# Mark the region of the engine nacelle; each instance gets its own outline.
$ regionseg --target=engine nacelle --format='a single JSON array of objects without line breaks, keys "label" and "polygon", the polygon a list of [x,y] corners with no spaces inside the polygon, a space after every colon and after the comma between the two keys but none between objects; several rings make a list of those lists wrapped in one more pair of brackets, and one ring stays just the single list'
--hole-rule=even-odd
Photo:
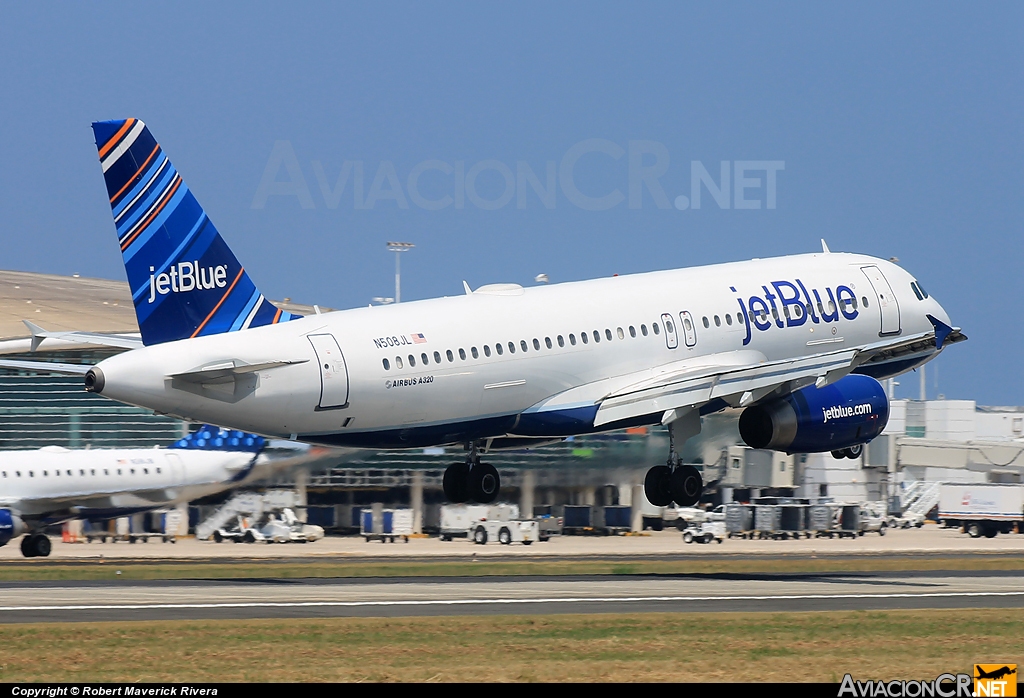
[{"label": "engine nacelle", "polygon": [[27,529],[22,519],[16,515],[9,509],[0,509],[0,548],[11,540],[25,533]]},{"label": "engine nacelle", "polygon": [[883,386],[873,378],[863,375],[851,374],[830,385],[820,388],[809,386],[780,399],[749,407],[742,413],[739,422],[740,434],[746,444],[752,448],[777,450],[789,453],[813,453],[839,450],[866,443],[881,433],[886,426],[889,414],[889,402]]}]

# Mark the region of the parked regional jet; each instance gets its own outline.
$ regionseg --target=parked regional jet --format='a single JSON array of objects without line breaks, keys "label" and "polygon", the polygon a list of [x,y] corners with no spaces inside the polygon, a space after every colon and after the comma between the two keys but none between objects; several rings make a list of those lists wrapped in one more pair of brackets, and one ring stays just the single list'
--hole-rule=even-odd
[{"label": "parked regional jet", "polygon": [[207,426],[163,449],[70,449],[54,446],[33,450],[0,452],[0,547],[26,532],[20,549],[27,558],[50,555],[50,541],[40,530],[46,526],[72,519],[109,519],[149,511],[208,496],[273,474],[303,461],[306,455],[296,450],[271,456],[267,452],[267,441],[259,436]]},{"label": "parked regional jet", "polygon": [[933,359],[946,345],[967,339],[912,275],[889,261],[856,254],[816,253],[527,288],[514,284],[492,284],[452,297],[298,317],[276,308],[259,292],[145,126],[137,118],[92,124],[144,346],[104,360],[86,374],[86,389],[131,404],[190,419],[319,444],[398,449],[463,443],[467,457],[446,470],[443,486],[449,501],[493,502],[500,484],[496,469],[480,460],[482,452],[638,425],[666,424],[671,437],[667,463],[649,469],[644,488],[653,505],[696,504],[704,487],[698,469],[680,464],[676,446],[700,431],[700,415],[741,407],[740,432],[749,446],[792,452],[824,452],[853,457],[884,428],[888,417],[888,398],[878,380],[904,373]]}]

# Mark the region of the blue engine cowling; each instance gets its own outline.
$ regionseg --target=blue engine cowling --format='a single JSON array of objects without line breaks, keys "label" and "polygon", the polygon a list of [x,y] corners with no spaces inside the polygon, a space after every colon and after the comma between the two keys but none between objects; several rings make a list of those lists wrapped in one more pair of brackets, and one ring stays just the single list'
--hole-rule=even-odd
[{"label": "blue engine cowling", "polygon": [[881,433],[886,426],[889,414],[889,402],[883,386],[876,379],[863,375],[851,374],[830,385],[820,388],[810,386],[794,392],[786,397],[749,407],[742,413],[739,423],[740,434],[746,444],[752,448],[777,450],[789,453],[812,453],[839,450],[866,443]]},{"label": "blue engine cowling", "polygon": [[0,548],[11,540],[21,535],[26,531],[26,527],[21,518],[16,515],[9,509],[0,509]]}]

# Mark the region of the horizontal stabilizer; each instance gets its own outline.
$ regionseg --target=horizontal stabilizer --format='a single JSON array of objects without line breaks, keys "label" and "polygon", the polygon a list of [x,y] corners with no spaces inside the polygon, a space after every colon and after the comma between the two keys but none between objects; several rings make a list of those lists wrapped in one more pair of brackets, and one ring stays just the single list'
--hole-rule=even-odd
[{"label": "horizontal stabilizer", "polygon": [[83,375],[87,373],[92,366],[88,365],[20,360],[0,360],[0,368],[5,368],[26,371],[36,373],[55,373],[67,375]]},{"label": "horizontal stabilizer", "polygon": [[31,351],[36,351],[44,339],[53,339],[67,342],[83,344],[91,344],[129,349],[140,348],[144,346],[141,337],[137,335],[117,334],[107,334],[71,331],[48,331],[27,320],[22,320],[31,333],[32,337]]}]

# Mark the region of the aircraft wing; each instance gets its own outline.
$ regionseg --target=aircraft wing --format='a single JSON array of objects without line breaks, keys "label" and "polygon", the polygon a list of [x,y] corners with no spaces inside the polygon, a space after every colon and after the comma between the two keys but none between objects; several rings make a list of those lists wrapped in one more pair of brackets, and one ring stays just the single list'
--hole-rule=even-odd
[{"label": "aircraft wing", "polygon": [[754,403],[780,389],[787,393],[813,383],[819,387],[833,383],[864,365],[881,362],[930,350],[932,346],[966,340],[958,329],[937,327],[936,331],[885,340],[867,346],[839,349],[796,359],[769,361],[759,352],[747,350],[710,355],[679,364],[656,375],[648,371],[635,375],[636,380],[616,388],[600,398],[594,425],[599,426],[632,418],[676,409],[698,407],[719,398],[734,406],[744,406]]},{"label": "aircraft wing", "polygon": [[187,382],[200,384],[225,379],[230,379],[237,376],[284,366],[308,362],[308,359],[274,360],[252,364],[248,364],[235,359],[231,359],[206,365],[190,371],[168,375],[169,378],[181,380]]},{"label": "aircraft wing", "polygon": [[144,346],[140,335],[126,334],[107,334],[73,331],[48,331],[27,320],[22,320],[29,330],[32,338],[30,350],[35,351],[43,341],[48,339],[75,344],[83,344],[107,346],[129,349],[140,348]]}]

